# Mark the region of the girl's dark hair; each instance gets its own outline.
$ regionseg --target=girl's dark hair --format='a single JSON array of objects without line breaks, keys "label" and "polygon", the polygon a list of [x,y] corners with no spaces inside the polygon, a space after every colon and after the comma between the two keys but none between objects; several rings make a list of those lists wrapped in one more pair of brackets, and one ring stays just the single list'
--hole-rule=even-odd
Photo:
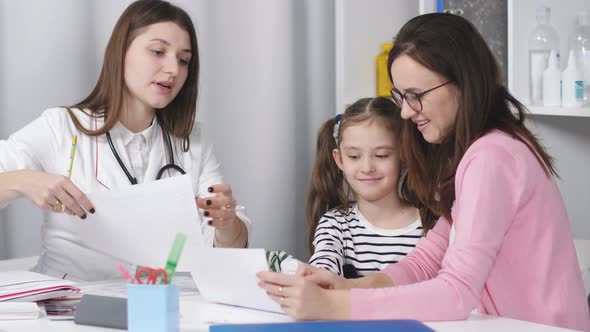
[{"label": "girl's dark hair", "polygon": [[126,91],[124,75],[125,56],[131,42],[149,25],[162,22],[171,22],[175,23],[187,32],[190,37],[192,55],[188,67],[188,74],[184,84],[172,102],[158,111],[158,116],[169,131],[179,138],[183,139],[183,150],[188,151],[190,144],[189,137],[192,130],[196,115],[196,104],[198,92],[199,64],[198,48],[195,29],[190,16],[182,9],[166,1],[158,0],[139,0],[128,6],[116,23],[105,52],[103,64],[99,79],[93,90],[85,99],[70,107],[90,111],[89,117],[106,117],[104,125],[96,130],[85,128],[70,110],[70,115],[77,129],[85,134],[92,136],[102,135],[109,131],[119,120]]},{"label": "girl's dark hair", "polygon": [[[460,92],[459,107],[454,127],[442,144],[431,144],[425,141],[415,125],[404,120],[401,143],[402,149],[402,157],[408,169],[408,184],[417,197],[419,206],[433,212],[430,219],[421,219],[425,230],[432,228],[436,220],[436,215],[444,216],[451,223],[451,207],[455,199],[455,175],[458,165],[466,151],[476,140],[493,130],[499,130],[508,134],[525,144],[533,153],[548,175],[557,175],[552,157],[548,154],[537,138],[524,126],[525,108],[502,84],[500,69],[488,46],[481,35],[469,21],[458,15],[436,13],[417,16],[406,23],[394,39],[394,46],[389,53],[388,69],[398,57],[405,55],[432,71],[452,82]],[[395,85],[397,79],[390,74]]]},{"label": "girl's dark hair", "polygon": [[[341,116],[339,129],[334,133],[336,118],[329,119],[318,130],[315,159],[307,197],[306,220],[309,227],[308,247],[313,252],[313,240],[317,226],[322,216],[328,211],[335,208],[340,209],[342,213],[346,213],[350,205],[348,190],[343,173],[336,164],[333,158],[332,151],[338,147],[335,137],[341,138],[346,127],[370,120],[377,121],[393,133],[396,138],[396,142],[399,142],[399,135],[402,123],[399,109],[392,100],[382,97],[363,98],[350,105]],[[407,181],[403,181],[404,176],[400,176],[401,193],[402,199],[410,196],[407,187]]]}]

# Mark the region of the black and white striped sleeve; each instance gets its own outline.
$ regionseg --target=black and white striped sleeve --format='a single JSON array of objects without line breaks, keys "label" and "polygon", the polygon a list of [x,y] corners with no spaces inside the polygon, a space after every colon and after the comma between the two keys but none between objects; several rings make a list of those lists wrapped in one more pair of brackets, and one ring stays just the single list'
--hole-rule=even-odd
[{"label": "black and white striped sleeve", "polygon": [[316,267],[323,268],[338,274],[341,275],[344,262],[344,251],[343,232],[338,217],[336,217],[332,214],[328,213],[322,217],[316,229],[313,243],[315,249],[314,253],[310,259],[309,264]]}]

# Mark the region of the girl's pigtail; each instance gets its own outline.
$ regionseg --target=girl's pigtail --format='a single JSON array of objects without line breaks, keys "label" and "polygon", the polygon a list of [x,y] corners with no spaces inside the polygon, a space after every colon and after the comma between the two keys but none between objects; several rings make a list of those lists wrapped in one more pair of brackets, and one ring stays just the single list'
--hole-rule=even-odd
[{"label": "girl's pigtail", "polygon": [[[346,196],[344,190],[344,178],[343,174],[337,166],[333,158],[332,152],[337,146],[336,140],[334,136],[334,129],[336,122],[336,118],[331,118],[324,123],[318,131],[314,164],[307,197],[306,212],[306,219],[309,229],[308,246],[312,254],[314,250],[313,242],[317,226],[322,216],[328,211],[332,209],[346,204]],[[338,133],[338,129],[336,129],[336,134]]]}]

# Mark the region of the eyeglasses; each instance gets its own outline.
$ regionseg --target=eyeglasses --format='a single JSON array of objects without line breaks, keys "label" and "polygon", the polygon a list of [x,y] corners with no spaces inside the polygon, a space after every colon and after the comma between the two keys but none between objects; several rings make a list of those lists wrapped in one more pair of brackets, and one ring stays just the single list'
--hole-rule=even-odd
[{"label": "eyeglasses", "polygon": [[450,80],[446,82],[427,90],[420,93],[409,92],[401,93],[398,89],[394,88],[391,89],[391,94],[394,101],[401,110],[403,103],[404,98],[407,103],[414,111],[418,112],[422,112],[422,104],[421,99],[425,94],[443,86],[451,82]]}]

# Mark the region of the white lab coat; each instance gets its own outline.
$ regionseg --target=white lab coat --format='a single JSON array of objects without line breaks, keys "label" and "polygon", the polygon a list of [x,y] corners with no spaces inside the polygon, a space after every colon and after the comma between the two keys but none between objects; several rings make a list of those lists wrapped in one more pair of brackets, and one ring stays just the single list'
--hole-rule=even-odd
[{"label": "white lab coat", "polygon": [[[77,130],[65,108],[53,108],[46,111],[37,119],[5,140],[0,141],[0,172],[24,169],[44,171],[48,173],[67,175],[73,135],[78,135],[77,146],[71,180],[84,192],[113,189],[131,185],[111,151],[105,135],[94,137],[85,135]],[[46,212],[42,230],[42,250],[39,261],[34,270],[41,273],[61,277],[67,272],[67,279],[80,280],[98,280],[120,276],[117,267],[117,258],[104,255],[86,247],[70,226],[63,219],[61,214]],[[196,125],[190,139],[190,150],[186,153],[181,150],[182,141],[171,135],[176,164],[183,168],[191,177],[195,196],[208,194],[207,188],[214,184],[223,183],[220,166],[215,157],[210,146],[203,141],[200,128]],[[155,180],[157,173],[166,162],[166,150],[164,139],[159,134],[152,144],[144,182]],[[84,127],[94,130],[102,126],[104,120],[90,117],[79,110],[73,110]],[[129,168],[130,163],[122,139],[112,133],[113,143],[124,164]],[[202,229],[206,244],[212,247],[214,236],[214,228],[203,222]],[[244,212],[244,207],[237,207],[238,215],[249,227],[251,222]],[[156,130],[161,133],[161,127],[156,123]]]}]

